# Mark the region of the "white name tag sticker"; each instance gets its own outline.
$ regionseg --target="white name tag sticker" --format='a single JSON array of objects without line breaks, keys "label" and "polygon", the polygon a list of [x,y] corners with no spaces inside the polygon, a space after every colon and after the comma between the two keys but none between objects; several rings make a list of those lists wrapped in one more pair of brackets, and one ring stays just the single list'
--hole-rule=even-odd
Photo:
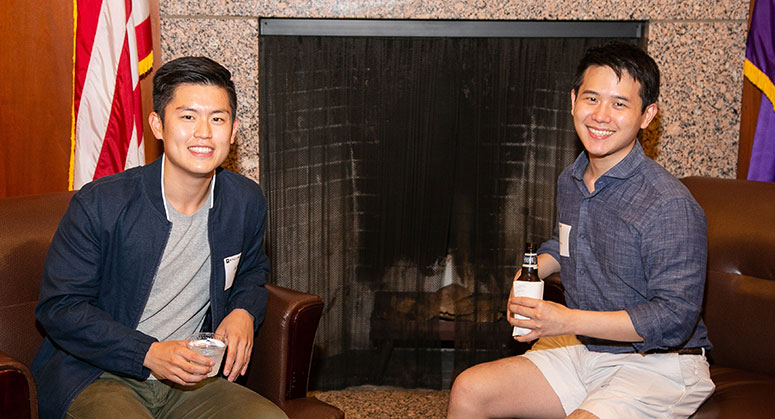
[{"label": "white name tag sticker", "polygon": [[559,223],[559,252],[561,257],[570,257],[569,246],[569,239],[571,230],[571,226],[563,223]]},{"label": "white name tag sticker", "polygon": [[241,253],[235,255],[224,258],[225,278],[225,285],[224,290],[228,290],[233,284],[237,271],[239,263],[241,257]]}]

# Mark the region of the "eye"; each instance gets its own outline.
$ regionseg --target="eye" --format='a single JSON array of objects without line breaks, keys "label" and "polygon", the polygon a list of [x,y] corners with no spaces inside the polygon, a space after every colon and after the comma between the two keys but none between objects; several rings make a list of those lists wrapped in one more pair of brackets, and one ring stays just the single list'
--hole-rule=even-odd
[{"label": "eye", "polygon": [[193,115],[186,114],[182,114],[184,115],[181,115],[181,118],[185,120],[192,120],[194,119]]}]

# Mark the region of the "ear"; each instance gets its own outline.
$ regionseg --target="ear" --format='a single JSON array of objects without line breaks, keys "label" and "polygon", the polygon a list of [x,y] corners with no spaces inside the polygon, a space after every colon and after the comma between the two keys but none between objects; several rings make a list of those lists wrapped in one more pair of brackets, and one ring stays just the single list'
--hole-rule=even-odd
[{"label": "ear", "polygon": [[238,132],[239,122],[236,118],[233,122],[231,136],[229,144],[232,145],[234,144],[237,132]]},{"label": "ear", "polygon": [[641,118],[642,118],[640,126],[641,129],[644,129],[648,127],[658,113],[658,108],[657,103],[653,103],[648,105],[644,111]]},{"label": "ear", "polygon": [[150,127],[156,139],[162,140],[163,142],[163,137],[162,133],[163,133],[162,121],[159,115],[155,112],[150,112],[148,119]]},{"label": "ear", "polygon": [[575,90],[572,89],[570,94],[571,100],[571,115],[573,115],[575,110],[576,93]]}]

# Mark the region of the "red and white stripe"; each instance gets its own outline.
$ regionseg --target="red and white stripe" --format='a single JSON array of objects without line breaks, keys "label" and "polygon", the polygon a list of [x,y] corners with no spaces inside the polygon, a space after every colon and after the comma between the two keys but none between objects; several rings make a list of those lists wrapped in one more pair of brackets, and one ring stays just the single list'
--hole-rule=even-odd
[{"label": "red and white stripe", "polygon": [[150,32],[150,11],[147,0],[74,0],[77,14],[75,41],[73,150],[71,160],[71,189],[78,189],[92,180],[145,163],[142,133],[142,111],[139,81],[141,75],[150,71],[152,59],[152,40]]}]

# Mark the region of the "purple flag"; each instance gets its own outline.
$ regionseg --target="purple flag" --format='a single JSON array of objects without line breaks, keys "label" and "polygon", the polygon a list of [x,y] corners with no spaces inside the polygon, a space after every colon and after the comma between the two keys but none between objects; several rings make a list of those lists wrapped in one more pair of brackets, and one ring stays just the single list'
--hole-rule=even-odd
[{"label": "purple flag", "polygon": [[744,75],[763,92],[763,96],[754,137],[754,141],[748,175],[747,179],[775,182],[775,107],[775,83],[775,34],[775,0],[756,0],[752,16],[747,42]]},{"label": "purple flag", "polygon": [[773,106],[766,95],[762,95],[762,100],[755,132],[754,141],[748,174],[747,179],[760,181],[775,182],[775,112],[773,112]]}]

